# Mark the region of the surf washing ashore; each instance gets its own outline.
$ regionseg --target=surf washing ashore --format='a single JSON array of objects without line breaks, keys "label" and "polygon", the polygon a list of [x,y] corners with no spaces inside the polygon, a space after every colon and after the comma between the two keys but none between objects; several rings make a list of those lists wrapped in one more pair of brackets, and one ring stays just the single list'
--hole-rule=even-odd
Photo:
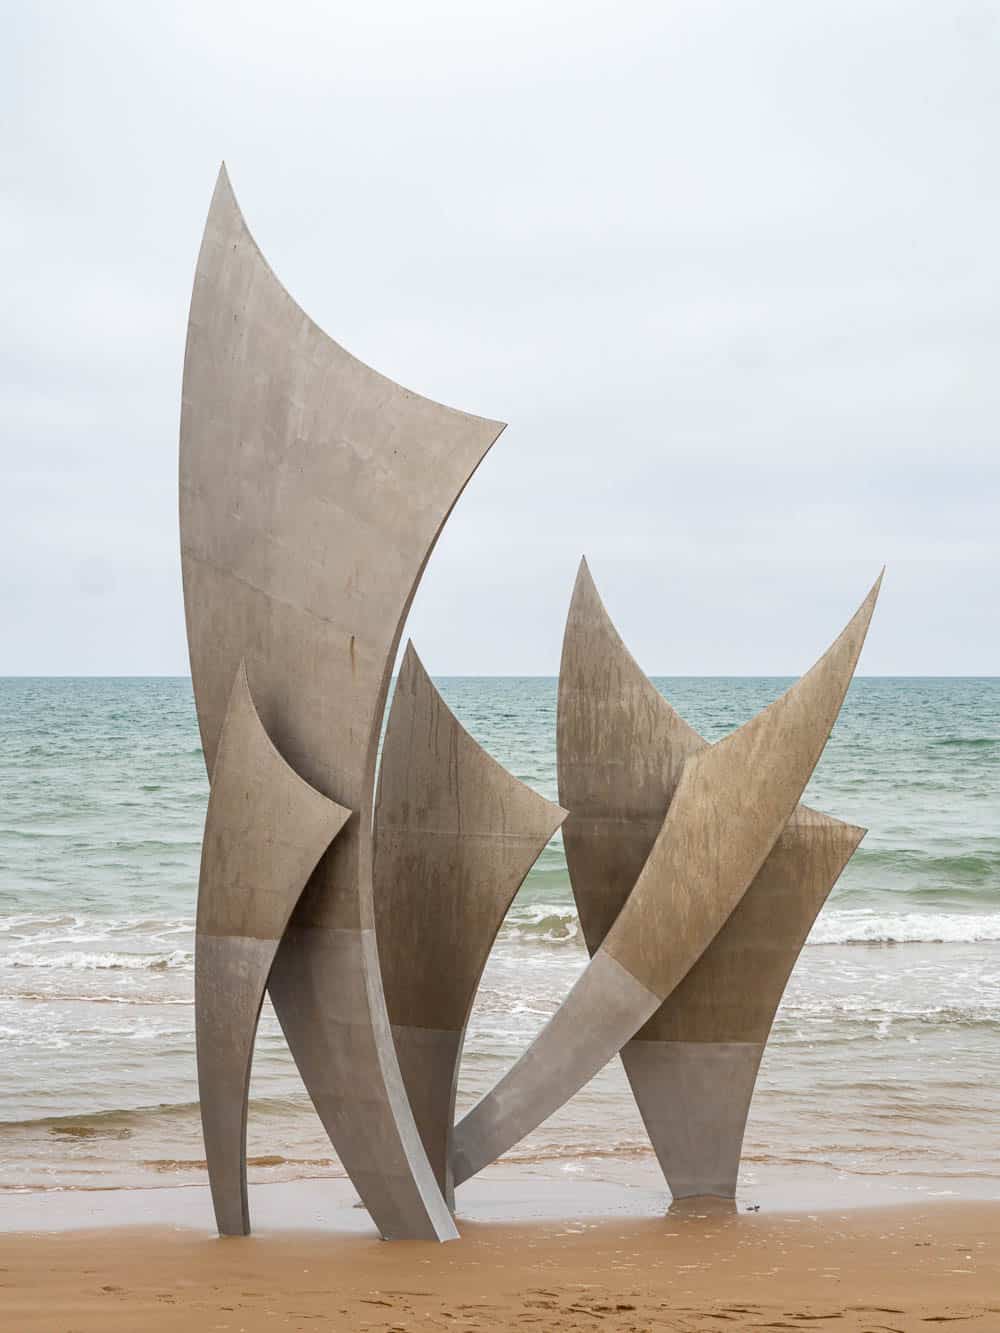
[{"label": "surf washing ashore", "polygon": [[[193,927],[199,851],[207,785],[188,679],[12,679],[0,688],[0,1227],[4,1256],[0,1311],[19,1332],[192,1329],[346,1328],[378,1330],[511,1327],[698,1330],[717,1326],[902,1330],[954,1319],[971,1331],[1000,1328],[1000,679],[857,679],[805,798],[829,813],[871,828],[820,917],[785,994],[753,1102],[736,1204],[671,1204],[617,1059],[557,1114],[457,1194],[462,1245],[381,1245],[332,1152],[268,1009],[257,1041],[248,1131],[255,1238],[216,1242],[198,1118],[193,1025]],[[534,867],[502,930],[475,1006],[462,1071],[459,1112],[488,1091],[555,1009],[586,963],[558,837]],[[555,679],[445,678],[437,682],[448,704],[479,741],[518,777],[555,799]],[[658,679],[676,708],[711,741],[736,728],[787,687],[783,679]]]},{"label": "surf washing ashore", "polygon": [[[790,984],[767,1052],[747,1132],[739,1198],[772,1206],[1000,1197],[1000,738],[1000,679],[861,679],[856,681],[805,799],[836,816],[871,828],[819,919]],[[205,1178],[195,1078],[192,993],[194,902],[207,786],[188,679],[8,679],[0,686],[0,1005],[0,1187],[3,1191],[144,1188],[202,1183]],[[462,1071],[460,1111],[489,1090],[556,1007],[586,963],[558,836],[533,869],[501,933],[474,1010]],[[493,1173],[540,1172],[555,1179],[657,1185],[656,1166],[617,1059],[599,1078],[498,1164]],[[261,1184],[341,1173],[269,1011],[265,1011],[255,1057],[249,1128],[250,1180]],[[555,680],[543,678],[443,678],[437,682],[447,702],[478,740],[518,777],[555,800]],[[784,679],[658,679],[667,698],[711,741],[733,730],[786,688]]]}]

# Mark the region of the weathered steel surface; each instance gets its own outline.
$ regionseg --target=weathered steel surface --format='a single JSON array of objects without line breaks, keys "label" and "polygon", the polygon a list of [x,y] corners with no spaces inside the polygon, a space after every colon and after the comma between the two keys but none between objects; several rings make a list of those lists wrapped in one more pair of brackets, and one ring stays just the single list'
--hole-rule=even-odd
[{"label": "weathered steel surface", "polygon": [[[849,624],[814,667],[780,698],[724,740],[688,755],[664,821],[630,894],[563,1006],[516,1064],[454,1130],[453,1170],[456,1186],[508,1149],[588,1081],[647,1021],[662,1001],[672,992],[715,937],[755,877],[791,815],[819,757],[849,685],[877,597],[877,582]],[[580,1043],[567,1040],[567,1014],[583,1032],[595,1028],[601,1039]],[[638,986],[632,1007],[622,1001],[624,975]]]},{"label": "weathered steel surface", "polygon": [[250,1233],[246,1181],[246,1119],[254,1039],[268,974],[286,923],[313,869],[351,814],[312,788],[284,762],[259,721],[242,662],[234,682],[217,749],[203,843],[196,928],[195,1004],[199,1094],[210,1184],[219,1231],[226,1236]]},{"label": "weathered steel surface", "polygon": [[245,659],[263,725],[291,766],[321,793],[356,812],[312,876],[278,950],[269,984],[276,1011],[311,1096],[345,1166],[384,1236],[452,1238],[457,1234],[416,1132],[391,1039],[374,940],[372,828],[376,755],[386,695],[401,628],[422,570],[449,511],[503,426],[420,398],[357,361],[313,324],[277,281],[247,230],[223,168],[215,190],[195,275],[184,370],[180,480],[182,565],[192,674],[206,761],[211,772],[229,689],[240,660]]},{"label": "weathered steel surface", "polygon": [[801,806],[793,814],[760,871],[711,945],[650,1021],[621,1052],[642,1115],[674,1197],[735,1194],[743,1135],[759,1064],[782,993],[813,922],[835,881],[865,834],[862,829],[836,821]]},{"label": "weathered steel surface", "polygon": [[761,1043],[632,1040],[621,1050],[628,1076],[646,1128],[674,1198],[697,1196],[733,1197],[747,1115],[762,1051]]},{"label": "weathered steel surface", "polygon": [[[705,1194],[734,1195],[747,1114],[761,1057],[784,987],[815,918],[865,831],[799,805],[747,892],[704,954],[621,1054],[641,1113],[674,1196]],[[560,797],[572,811],[564,830],[567,861],[586,942],[592,953],[600,946],[647,858],[677,786],[685,760],[707,747],[645,676],[618,635],[582,561],[567,620],[559,687],[558,742]]]},{"label": "weathered steel surface", "polygon": [[390,1021],[414,1116],[439,1183],[451,1202],[450,1149],[456,1083],[465,1028],[493,941],[513,898],[540,852],[565,818],[565,811],[537,794],[490,757],[462,727],[437,692],[413,648],[408,643],[395,688],[382,753],[375,821],[375,900],[377,940]]},{"label": "weathered steel surface", "polygon": [[456,1188],[526,1136],[586,1084],[617,1053],[633,1033],[657,1009],[662,999],[606,952],[600,949],[540,1034],[498,1084],[454,1127],[452,1143],[452,1172]]}]

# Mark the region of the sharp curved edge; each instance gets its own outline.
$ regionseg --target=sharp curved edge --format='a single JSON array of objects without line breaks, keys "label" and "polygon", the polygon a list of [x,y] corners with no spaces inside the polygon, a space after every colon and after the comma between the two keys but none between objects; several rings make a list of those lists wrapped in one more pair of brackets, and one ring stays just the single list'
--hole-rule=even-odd
[{"label": "sharp curved edge", "polygon": [[349,811],[315,791],[286,764],[266,733],[255,708],[242,661],[235,679],[217,750],[203,842],[196,927],[195,1002],[199,1097],[210,1185],[219,1232],[224,1235],[250,1234],[246,1178],[246,1122],[253,1045],[268,974],[284,928],[315,865],[350,817]]},{"label": "sharp curved edge", "polygon": [[185,357],[180,454],[180,521],[185,603],[192,674],[205,759],[211,772],[230,686],[240,660],[245,658],[262,724],[291,766],[324,795],[357,813],[312,874],[278,949],[268,984],[275,1009],[308,1090],[340,1158],[384,1237],[453,1239],[458,1234],[417,1135],[391,1040],[374,938],[372,827],[377,749],[390,677],[402,625],[426,562],[457,497],[504,426],[421,398],[357,361],[312,322],[278,282],[249,233],[223,167],[216,185],[196,270]]},{"label": "sharp curved edge", "polygon": [[623,1062],[656,1154],[675,1198],[709,1195],[735,1197],[744,1132],[761,1059],[782,993],[813,922],[833,886],[866,832],[801,807],[793,814],[753,882],[708,949],[639,1034],[622,1049]]},{"label": "sharp curved edge", "polygon": [[453,1203],[449,1153],[456,1085],[466,1024],[493,941],[513,898],[537,857],[567,814],[521,782],[488,755],[457,721],[431,682],[411,643],[407,645],[395,689],[383,745],[375,820],[375,893],[376,931],[389,1017],[404,1079],[422,1141],[447,1201]]},{"label": "sharp curved edge", "polygon": [[584,938],[591,953],[598,950],[636,883],[656,839],[687,760],[705,748],[705,742],[666,701],[631,656],[607,614],[584,559],[578,572],[568,613],[560,667],[557,713],[557,754],[560,801],[571,812],[564,829],[564,842]]},{"label": "sharp curved edge", "polygon": [[516,1064],[455,1129],[453,1168],[456,1186],[515,1144],[583,1086],[646,1023],[710,944],[754,878],[791,815],[819,757],[849,685],[877,597],[880,579],[843,632],[814,666],[784,695],[729,737],[687,758],[664,822],[631,893],[588,966],[552,1019]]},{"label": "sharp curved edge", "polygon": [[[674,1197],[734,1194],[746,1120],[761,1057],[784,987],[818,912],[865,831],[799,805],[730,918],[680,984],[621,1053],[639,1109]],[[563,831],[567,863],[589,951],[597,950],[625,901],[651,849],[688,757],[706,748],[706,742],[684,722],[643,673],[619,637],[583,561],[567,619],[560,676],[558,734],[560,799],[573,811]]]}]

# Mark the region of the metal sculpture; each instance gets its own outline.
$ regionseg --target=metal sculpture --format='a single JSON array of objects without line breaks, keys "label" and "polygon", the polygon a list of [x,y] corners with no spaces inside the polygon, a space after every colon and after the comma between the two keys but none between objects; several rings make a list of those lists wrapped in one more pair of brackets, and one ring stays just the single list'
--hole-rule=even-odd
[{"label": "metal sculpture", "polygon": [[[798,805],[732,915],[678,986],[620,1053],[641,1114],[673,1196],[734,1196],[745,1125],[760,1061],[780,999],[815,917],[866,831]],[[616,918],[653,845],[688,759],[706,749],[706,743],[675,711],[637,665],[610,621],[584,560],[579,571],[567,621],[559,683],[557,743],[560,799],[572,812],[563,833],[569,873],[588,950],[596,952]]]},{"label": "metal sculpture", "polygon": [[810,922],[862,832],[797,806],[848,688],[879,586],[816,667],[750,723],[710,748],[674,714],[623,649],[584,570],[579,578],[566,638],[559,704],[560,793],[570,815],[566,846],[591,962],[565,1002],[518,1063],[457,1127],[452,1127],[463,1036],[484,963],[514,894],[565,814],[492,761],[447,709],[410,646],[405,652],[381,756],[376,800],[376,767],[392,664],[417,583],[451,508],[503,427],[403,390],[347,354],[302,312],[270,271],[244,223],[223,167],[212,200],[196,271],[183,378],[179,497],[183,578],[195,704],[212,787],[204,839],[196,934],[196,1028],[202,1125],[219,1232],[244,1235],[248,1230],[245,1118],[255,1029],[266,988],[320,1120],[383,1237],[456,1238],[452,1188],[512,1146],[622,1049],[631,1082],[668,1180],[676,1193],[733,1191],[747,1106],[774,1009]]},{"label": "metal sculpture", "polygon": [[878,592],[877,582],[850,623],[814,667],[781,697],[729,737],[688,757],[662,825],[631,892],[587,967],[559,1009],[518,1062],[454,1129],[453,1173],[457,1186],[517,1143],[591,1079],[651,1018],[716,936],[758,872],[791,815],[821,753],[841,705],[862,646]]},{"label": "metal sculpture", "polygon": [[422,1140],[446,1200],[453,1206],[450,1147],[459,1064],[466,1025],[489,951],[514,896],[535,860],[565,817],[566,811],[539,796],[490,757],[459,724],[432,684],[411,644],[407,646],[391,705],[383,749],[375,821],[375,898],[377,937],[390,1021],[404,1080]]},{"label": "metal sculpture", "polygon": [[355,813],[311,876],[280,942],[267,987],[304,1082],[339,1156],[383,1235],[448,1239],[458,1235],[426,1157],[406,1096],[386,1013],[374,930],[372,824],[377,750],[388,685],[405,614],[440,529],[464,486],[504,426],[441,406],[402,388],[351,357],[309,319],[278,282],[248,232],[223,167],[213,196],[195,276],[185,357],[180,450],[180,520],[185,603],[194,692],[207,766],[212,773],[229,694],[241,659],[245,661],[262,725],[290,767],[321,794]]},{"label": "metal sculpture", "polygon": [[267,980],[277,948],[298,898],[318,862],[351,814],[313,789],[286,764],[261,725],[242,661],[235,679],[216,754],[204,837],[196,930],[196,1034],[201,1113],[211,1189],[219,1231],[226,1235],[250,1233],[246,1178],[246,1118],[253,1045]]}]

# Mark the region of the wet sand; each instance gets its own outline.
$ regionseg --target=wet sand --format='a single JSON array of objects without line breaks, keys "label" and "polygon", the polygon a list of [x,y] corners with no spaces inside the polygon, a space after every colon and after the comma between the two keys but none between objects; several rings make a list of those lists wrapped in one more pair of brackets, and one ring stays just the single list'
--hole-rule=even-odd
[{"label": "wet sand", "polygon": [[330,1192],[328,1181],[259,1189],[253,1196],[258,1232],[246,1240],[218,1240],[207,1223],[203,1189],[82,1192],[4,1196],[0,1201],[0,1327],[21,1333],[157,1333],[161,1330],[259,1332],[272,1329],[397,1331],[430,1329],[651,1330],[756,1329],[927,1330],[952,1324],[965,1330],[1000,1330],[1000,1203],[930,1201],[887,1208],[830,1209],[814,1212],[751,1212],[689,1205],[658,1216],[653,1191],[603,1191],[582,1185],[554,1188],[539,1202],[536,1181],[480,1190],[461,1210],[462,1241],[445,1245],[380,1242],[346,1190]]}]

